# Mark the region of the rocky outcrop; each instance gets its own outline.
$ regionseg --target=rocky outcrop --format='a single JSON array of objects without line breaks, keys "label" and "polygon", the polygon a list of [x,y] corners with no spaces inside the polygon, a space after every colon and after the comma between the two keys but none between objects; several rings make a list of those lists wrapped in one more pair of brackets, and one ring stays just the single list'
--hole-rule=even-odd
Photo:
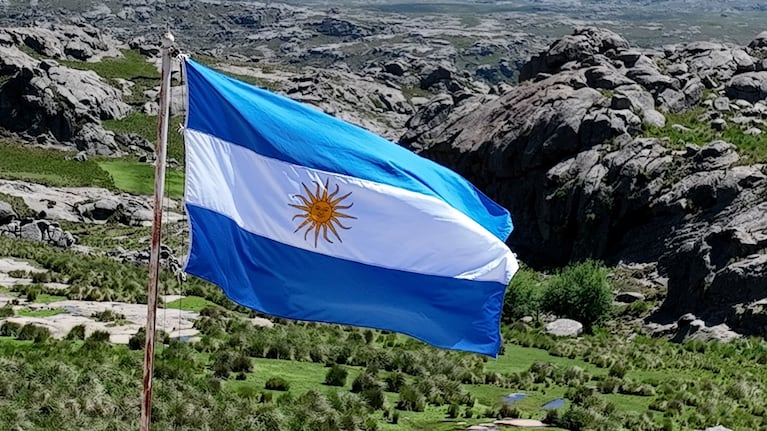
[{"label": "rocky outcrop", "polygon": [[76,238],[69,232],[62,229],[58,223],[42,219],[26,219],[22,220],[14,220],[7,224],[0,225],[0,236],[31,241],[42,242],[54,246],[64,248],[68,248],[76,243]]},{"label": "rocky outcrop", "polygon": [[[52,187],[20,181],[6,180],[0,179],[0,192],[21,198],[29,208],[40,216],[52,220],[64,220],[72,222],[103,223],[110,221],[135,226],[146,226],[151,225],[152,214],[151,197],[146,197],[123,194],[117,194],[105,189],[92,187],[70,188]],[[167,198],[164,203],[168,207],[164,214],[164,220],[173,223],[183,220],[183,216],[175,211],[177,203]]]},{"label": "rocky outcrop", "polygon": [[120,43],[108,35],[88,24],[70,25],[44,23],[33,27],[13,27],[0,29],[0,45],[9,45],[23,46],[44,57],[63,60],[68,59],[86,61],[98,61],[105,57],[119,57],[123,55],[119,50]]},{"label": "rocky outcrop", "polygon": [[[561,266],[569,262],[593,257],[612,263],[658,263],[659,274],[668,279],[668,295],[660,312],[675,316],[688,312],[700,313],[713,327],[724,322],[738,330],[746,329],[739,306],[767,297],[767,177],[764,165],[744,165],[735,146],[720,140],[674,150],[662,140],[641,137],[645,123],[661,108],[674,112],[700,106],[705,81],[688,71],[707,55],[740,52],[733,48],[722,50],[718,44],[693,44],[667,52],[638,52],[622,48],[624,44],[606,32],[578,30],[575,35],[553,43],[549,50],[532,60],[528,69],[537,71],[533,78],[497,97],[472,98],[460,101],[453,97],[434,98],[411,118],[401,142],[414,150],[462,173],[492,198],[510,210],[515,228],[508,241],[524,262],[541,267]],[[735,113],[726,120],[744,128],[761,121],[762,104],[738,99],[726,104]],[[734,67],[708,64],[716,79],[750,74]],[[539,70],[544,63],[553,76]],[[710,119],[718,119],[723,115],[712,113]]]},{"label": "rocky outcrop", "polygon": [[130,112],[130,107],[122,101],[121,92],[107,84],[95,72],[76,70],[62,66],[53,60],[36,60],[13,46],[7,47],[0,46],[0,73],[9,77],[0,87],[0,127],[35,138],[41,143],[69,145],[93,154],[112,155],[119,151],[112,135],[101,128],[100,120],[121,118]]}]

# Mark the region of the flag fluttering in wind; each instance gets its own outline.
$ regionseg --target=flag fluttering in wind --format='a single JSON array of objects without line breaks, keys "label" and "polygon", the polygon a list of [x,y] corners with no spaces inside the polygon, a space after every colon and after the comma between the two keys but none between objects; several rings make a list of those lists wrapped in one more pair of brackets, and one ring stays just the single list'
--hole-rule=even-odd
[{"label": "flag fluttering in wind", "polygon": [[186,272],[219,285],[230,299],[242,305],[277,317],[344,324],[402,332],[440,348],[470,351],[495,356],[500,348],[499,323],[505,289],[518,264],[504,242],[513,227],[508,213],[457,174],[368,131],[291,100],[218,73],[191,60],[185,61],[188,90],[188,116],[185,131],[186,153],[186,179],[185,202],[191,226],[191,242]]}]

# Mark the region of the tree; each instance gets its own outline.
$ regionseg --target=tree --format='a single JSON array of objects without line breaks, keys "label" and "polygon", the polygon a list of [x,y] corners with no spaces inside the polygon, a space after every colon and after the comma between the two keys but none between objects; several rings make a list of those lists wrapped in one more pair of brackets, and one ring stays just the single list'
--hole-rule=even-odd
[{"label": "tree", "polygon": [[345,385],[348,372],[345,368],[337,364],[333,364],[327,372],[325,380],[325,384],[331,386],[343,386]]},{"label": "tree", "polygon": [[590,260],[565,267],[558,275],[549,279],[544,290],[542,301],[542,306],[544,310],[561,317],[571,318],[580,322],[587,326],[591,326],[608,317],[612,309],[613,293],[607,277],[608,273],[606,268],[600,263]]},{"label": "tree", "polygon": [[520,269],[514,276],[507,288],[504,300],[502,318],[503,322],[509,324],[514,322],[520,318],[526,316],[533,316],[537,321],[541,310],[541,300],[542,296],[541,281],[538,273],[528,269]]}]

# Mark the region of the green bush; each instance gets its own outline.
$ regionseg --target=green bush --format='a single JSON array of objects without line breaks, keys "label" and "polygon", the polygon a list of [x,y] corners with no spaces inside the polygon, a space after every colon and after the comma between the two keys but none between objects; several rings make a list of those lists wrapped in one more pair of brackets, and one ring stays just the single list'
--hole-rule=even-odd
[{"label": "green bush", "polygon": [[0,328],[0,336],[9,337],[16,337],[18,334],[21,327],[18,323],[5,321]]},{"label": "green bush", "polygon": [[110,322],[114,321],[125,320],[125,315],[119,313],[113,312],[110,308],[99,312],[94,313],[90,316],[100,322]]},{"label": "green bush", "polygon": [[613,293],[607,277],[608,273],[604,266],[594,261],[587,261],[566,267],[558,274],[549,279],[543,294],[542,303],[543,309],[558,316],[574,319],[589,327],[603,320],[609,316],[612,309]]},{"label": "green bush", "polygon": [[525,269],[520,269],[514,276],[508,286],[506,292],[504,299],[502,318],[503,322],[510,324],[525,316],[533,316],[537,319],[541,310],[541,300],[542,294],[541,283],[539,274],[531,270]]},{"label": "green bush", "polygon": [[367,389],[380,387],[380,384],[376,378],[376,376],[369,372],[366,371],[359,374],[353,381],[351,391],[355,393],[360,393]]},{"label": "green bush", "polygon": [[399,392],[399,399],[397,403],[396,408],[400,410],[421,412],[425,410],[427,401],[425,395],[419,391],[416,387],[409,385],[404,385]]},{"label": "green bush", "polygon": [[283,378],[279,377],[271,377],[266,381],[265,385],[265,389],[280,391],[288,391],[290,387],[289,382]]},{"label": "green bush", "polygon": [[15,313],[13,309],[10,305],[6,304],[5,306],[1,307],[0,308],[0,318],[4,318],[11,317],[15,315]]},{"label": "green bush", "polygon": [[94,343],[108,343],[110,338],[110,334],[106,331],[96,330],[87,338],[87,341]]},{"label": "green bush", "polygon": [[386,391],[391,392],[399,392],[400,388],[404,385],[406,381],[405,376],[402,372],[397,371],[390,374],[385,377]]},{"label": "green bush", "polygon": [[129,338],[128,346],[130,350],[143,350],[145,346],[146,340],[146,332],[145,328],[141,327],[134,335]]},{"label": "green bush", "polygon": [[85,326],[81,324],[73,327],[72,328],[69,332],[65,338],[68,340],[84,340],[85,338]]},{"label": "green bush", "polygon": [[451,404],[448,406],[447,413],[447,417],[453,419],[458,417],[460,408],[458,404]]},{"label": "green bush", "polygon": [[324,383],[330,386],[337,386],[341,387],[345,385],[348,372],[345,368],[337,364],[333,364],[328,371],[326,375]]},{"label": "green bush", "polygon": [[21,328],[18,332],[16,336],[16,340],[31,340],[37,343],[47,341],[50,337],[50,333],[47,328],[39,327],[32,324],[28,323]]}]

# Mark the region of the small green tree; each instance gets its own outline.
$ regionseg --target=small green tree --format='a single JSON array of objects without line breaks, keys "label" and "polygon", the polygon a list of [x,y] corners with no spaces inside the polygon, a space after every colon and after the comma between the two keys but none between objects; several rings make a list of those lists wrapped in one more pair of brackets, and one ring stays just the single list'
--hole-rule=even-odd
[{"label": "small green tree", "polygon": [[558,316],[574,319],[589,327],[607,318],[612,310],[613,293],[607,277],[608,273],[606,268],[600,263],[591,260],[566,267],[557,275],[549,279],[543,293],[542,302],[543,309]]},{"label": "small green tree", "polygon": [[512,323],[524,316],[533,316],[537,321],[540,314],[542,293],[541,282],[539,274],[534,271],[522,268],[518,271],[511,280],[506,292],[504,299],[502,318],[504,323]]},{"label": "small green tree", "polygon": [[345,368],[337,364],[333,364],[328,371],[325,378],[325,384],[331,386],[343,386],[345,385],[348,372]]}]

